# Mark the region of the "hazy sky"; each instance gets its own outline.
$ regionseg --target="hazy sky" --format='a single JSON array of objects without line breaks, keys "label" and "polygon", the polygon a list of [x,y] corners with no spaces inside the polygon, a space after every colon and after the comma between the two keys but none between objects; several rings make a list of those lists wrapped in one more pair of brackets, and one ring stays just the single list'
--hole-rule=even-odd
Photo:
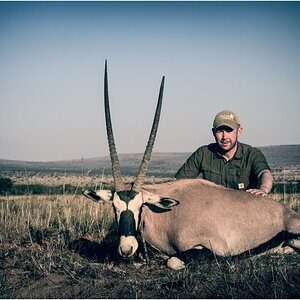
[{"label": "hazy sky", "polygon": [[201,145],[213,142],[211,131],[214,115],[225,108],[238,113],[245,131],[239,141],[258,146],[300,143],[300,28],[300,2],[85,2],[0,2],[0,158],[35,161],[45,161],[94,157],[108,154],[103,107],[103,83],[104,61],[108,59],[109,82],[112,118],[118,153],[143,152],[147,141],[157,100],[161,76],[166,75],[165,90],[160,125],[154,151],[191,152]]}]

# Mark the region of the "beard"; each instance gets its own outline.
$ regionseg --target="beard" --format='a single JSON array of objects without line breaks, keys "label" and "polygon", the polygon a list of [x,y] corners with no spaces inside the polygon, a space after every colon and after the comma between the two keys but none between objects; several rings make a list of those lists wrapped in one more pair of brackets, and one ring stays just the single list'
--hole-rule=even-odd
[{"label": "beard", "polygon": [[233,149],[237,144],[237,139],[234,141],[233,141],[229,139],[224,140],[222,139],[221,141],[217,141],[217,144],[219,149],[219,153],[222,155],[226,154],[227,153]]}]

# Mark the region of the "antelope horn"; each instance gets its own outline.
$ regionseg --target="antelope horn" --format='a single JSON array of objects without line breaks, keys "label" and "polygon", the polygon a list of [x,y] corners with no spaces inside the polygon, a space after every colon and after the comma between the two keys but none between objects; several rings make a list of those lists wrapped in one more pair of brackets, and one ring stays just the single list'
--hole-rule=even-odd
[{"label": "antelope horn", "polygon": [[138,173],[138,174],[133,184],[132,189],[133,190],[137,192],[141,190],[148,167],[154,143],[155,140],[158,127],[161,109],[163,94],[165,77],[163,75],[161,83],[158,100],[154,119],[153,122],[151,132],[149,136],[148,142],[144,154]]},{"label": "antelope horn", "polygon": [[116,192],[124,190],[124,184],[122,180],[121,170],[120,167],[120,163],[118,157],[114,140],[112,125],[111,119],[109,102],[108,87],[107,65],[107,60],[105,60],[105,64],[104,85],[104,96],[105,116],[106,124],[107,136],[112,167],[112,173],[114,180],[115,188]]}]

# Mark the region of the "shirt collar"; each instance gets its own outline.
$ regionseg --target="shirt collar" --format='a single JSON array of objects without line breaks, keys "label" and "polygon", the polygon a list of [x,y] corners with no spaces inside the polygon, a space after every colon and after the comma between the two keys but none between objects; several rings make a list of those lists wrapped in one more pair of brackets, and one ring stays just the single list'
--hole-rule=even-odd
[{"label": "shirt collar", "polygon": [[[241,159],[243,155],[243,148],[241,144],[242,143],[237,142],[237,148],[236,152],[233,157],[232,159]],[[213,158],[223,158],[223,156],[219,154],[218,149],[218,147],[216,143],[212,144],[212,145],[211,149],[213,153]]]}]

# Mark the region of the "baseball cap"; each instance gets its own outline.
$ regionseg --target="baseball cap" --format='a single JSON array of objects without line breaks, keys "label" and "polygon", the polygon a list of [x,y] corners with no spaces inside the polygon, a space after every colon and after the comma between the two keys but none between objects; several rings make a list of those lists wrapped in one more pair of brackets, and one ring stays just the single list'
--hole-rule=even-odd
[{"label": "baseball cap", "polygon": [[240,125],[240,121],[237,115],[234,113],[228,110],[226,110],[219,112],[215,117],[213,123],[213,128],[215,128],[215,129],[221,126],[227,126],[233,129],[235,129],[239,127]]}]

